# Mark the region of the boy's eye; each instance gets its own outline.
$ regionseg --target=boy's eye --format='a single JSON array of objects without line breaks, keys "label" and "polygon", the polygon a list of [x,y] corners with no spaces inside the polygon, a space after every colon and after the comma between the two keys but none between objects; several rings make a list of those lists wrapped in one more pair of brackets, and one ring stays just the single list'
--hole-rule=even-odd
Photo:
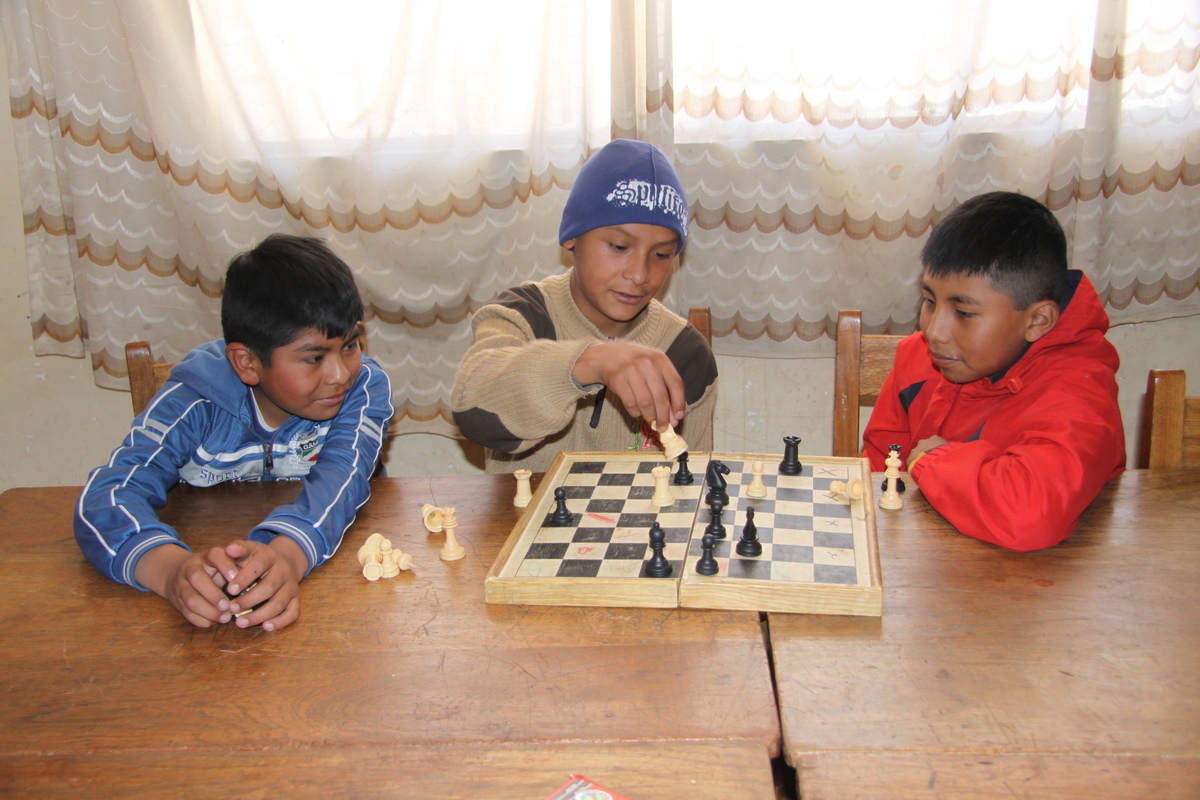
[{"label": "boy's eye", "polygon": [[352,352],[359,348],[359,343],[358,339],[356,339],[345,343],[343,350],[347,352]]},{"label": "boy's eye", "polygon": [[609,243],[610,248],[614,250],[620,252],[625,252],[628,248],[627,246],[613,242]]},{"label": "boy's eye", "polygon": [[314,365],[319,364],[324,357],[320,355],[317,355],[304,359],[304,363]]},{"label": "boy's eye", "polygon": [[669,260],[673,257],[673,253],[667,252],[657,252],[653,255],[660,260]]},{"label": "boy's eye", "polygon": [[955,311],[957,316],[963,319],[970,319],[976,317],[975,313],[959,309]]}]

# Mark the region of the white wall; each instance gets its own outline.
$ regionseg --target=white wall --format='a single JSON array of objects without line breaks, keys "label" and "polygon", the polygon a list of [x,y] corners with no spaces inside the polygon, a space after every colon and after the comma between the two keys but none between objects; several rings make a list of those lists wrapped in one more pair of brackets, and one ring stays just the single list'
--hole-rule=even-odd
[{"label": "white wall", "polygon": [[[99,389],[93,383],[89,360],[58,357],[34,358],[32,351],[23,229],[11,118],[0,113],[0,380],[4,425],[0,432],[0,490],[18,486],[83,484],[89,469],[103,462],[125,434],[132,413],[128,393]],[[803,454],[822,455],[831,452],[832,358],[789,360],[719,357],[720,398],[716,416],[715,445],[719,451],[781,453],[783,435],[801,435]],[[1121,401],[1127,442],[1132,464],[1147,370],[1156,367],[1177,367],[1200,376],[1200,317],[1117,327],[1109,335],[1123,357]],[[457,474],[481,469],[480,449],[448,437],[406,433],[390,439],[386,458],[388,473],[394,476]],[[7,68],[0,58],[0,80],[7,86]],[[1200,377],[1192,377],[1192,394],[1200,394]]]}]

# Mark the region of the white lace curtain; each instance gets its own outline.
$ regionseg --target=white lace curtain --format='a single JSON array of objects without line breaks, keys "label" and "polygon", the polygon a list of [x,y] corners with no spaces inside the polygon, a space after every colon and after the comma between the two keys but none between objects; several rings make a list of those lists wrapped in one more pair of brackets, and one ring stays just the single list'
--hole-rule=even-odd
[{"label": "white lace curtain", "polygon": [[326,237],[355,270],[367,306],[370,349],[392,376],[400,428],[446,430],[453,372],[469,340],[469,313],[503,288],[563,270],[556,229],[567,190],[585,156],[616,135],[651,140],[675,159],[693,206],[692,238],[663,299],[673,308],[712,307],[717,351],[735,355],[801,355],[823,351],[839,308],[862,307],[868,328],[905,332],[915,324],[917,254],[931,223],[967,196],[997,188],[1023,191],[1050,204],[1072,238],[1074,264],[1090,273],[1116,322],[1200,313],[1200,12],[1195,1],[1081,0],[1074,2],[845,2],[814,10],[808,3],[698,0],[408,0],[317,2],[306,0],[9,0],[1,4],[24,213],[35,353],[91,357],[100,385],[124,387],[123,343],[144,338],[166,360],[220,334],[217,307],[229,257],[276,230]]}]

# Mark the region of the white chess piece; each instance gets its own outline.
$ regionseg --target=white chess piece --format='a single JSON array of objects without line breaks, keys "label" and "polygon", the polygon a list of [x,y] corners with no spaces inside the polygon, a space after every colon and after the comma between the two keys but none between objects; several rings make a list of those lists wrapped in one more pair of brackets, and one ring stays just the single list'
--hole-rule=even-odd
[{"label": "white chess piece", "polygon": [[454,561],[462,559],[467,551],[458,542],[456,536],[457,519],[455,509],[451,507],[447,507],[442,510],[442,523],[446,536],[445,542],[439,554],[443,561]]},{"label": "white chess piece", "polygon": [[654,477],[655,485],[655,490],[650,502],[655,506],[660,507],[665,507],[673,505],[676,499],[670,490],[669,483],[671,472],[671,468],[669,465],[655,466],[651,471]]},{"label": "white chess piece", "polygon": [[517,482],[517,490],[512,504],[517,507],[527,507],[532,498],[532,494],[530,481],[532,473],[529,469],[519,469],[513,472]]},{"label": "white chess piece", "polygon": [[358,560],[363,569],[363,576],[370,581],[375,581],[382,577],[384,571],[381,552],[381,543],[387,540],[379,533],[373,533],[359,549],[357,555]]},{"label": "white chess piece", "polygon": [[747,488],[747,496],[753,498],[763,498],[767,497],[767,490],[763,480],[764,465],[762,461],[755,461],[752,465],[752,479]]},{"label": "white chess piece", "polygon": [[899,468],[902,462],[899,456],[899,447],[893,444],[889,449],[889,454],[885,461],[886,466],[885,477],[886,488],[879,501],[879,507],[888,510],[896,510],[903,507],[903,500],[898,493],[897,484],[900,474]]},{"label": "white chess piece", "polygon": [[[659,432],[659,440],[663,447],[664,456],[668,459],[674,460],[680,455],[688,450],[688,445],[675,431],[669,423],[664,431]],[[652,422],[651,427],[657,430],[656,423]]]}]

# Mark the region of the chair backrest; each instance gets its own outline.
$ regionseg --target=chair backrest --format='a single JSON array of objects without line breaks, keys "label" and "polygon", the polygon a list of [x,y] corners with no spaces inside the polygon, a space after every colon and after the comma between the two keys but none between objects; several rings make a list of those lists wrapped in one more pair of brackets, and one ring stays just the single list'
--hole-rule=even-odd
[{"label": "chair backrest", "polygon": [[1142,420],[1137,467],[1145,469],[1171,469],[1200,466],[1200,397],[1186,397],[1186,376],[1184,370],[1150,370]]},{"label": "chair backrest", "polygon": [[694,306],[689,309],[688,320],[704,337],[711,347],[712,342],[711,327],[711,316],[709,307]]},{"label": "chair backrest", "polygon": [[[140,413],[168,379],[171,369],[178,362],[169,362],[155,363],[150,344],[143,341],[129,343],[124,347],[134,416]],[[363,353],[368,353],[365,329],[358,342]]]},{"label": "chair backrest", "polygon": [[844,457],[854,457],[861,454],[860,429],[860,407],[874,405],[884,382],[892,367],[897,347],[903,336],[889,335],[863,335],[860,310],[844,310],[839,313],[836,343],[832,455]]},{"label": "chair backrest", "polygon": [[174,363],[155,363],[149,343],[142,341],[128,343],[125,347],[125,354],[130,387],[132,404],[135,416],[141,412],[166,381]]}]

